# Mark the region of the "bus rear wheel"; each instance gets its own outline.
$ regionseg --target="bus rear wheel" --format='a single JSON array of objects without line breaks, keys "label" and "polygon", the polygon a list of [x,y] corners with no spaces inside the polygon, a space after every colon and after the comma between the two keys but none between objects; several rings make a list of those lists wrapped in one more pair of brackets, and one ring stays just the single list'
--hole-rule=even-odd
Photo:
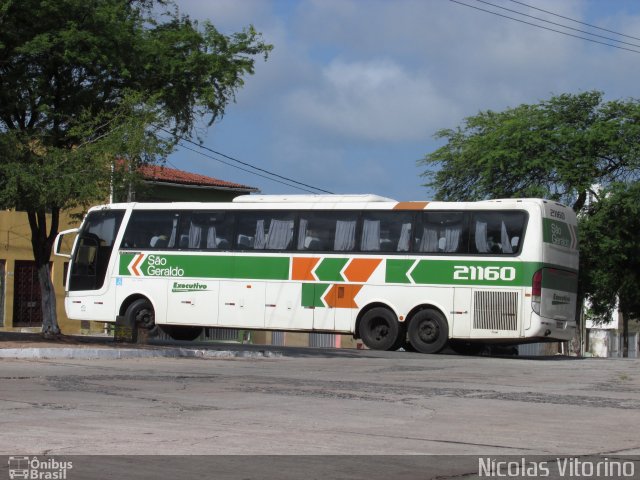
[{"label": "bus rear wheel", "polygon": [[360,322],[360,335],[365,345],[369,348],[375,350],[390,350],[399,348],[399,338],[404,335],[404,329],[400,327],[399,323],[394,313],[388,309],[383,307],[375,307],[365,313]]},{"label": "bus rear wheel", "polygon": [[448,328],[447,321],[440,312],[430,309],[426,309],[420,311],[414,315],[410,322],[408,330],[408,337],[411,344],[418,352],[428,354],[437,353],[443,349],[447,342],[448,338]]}]

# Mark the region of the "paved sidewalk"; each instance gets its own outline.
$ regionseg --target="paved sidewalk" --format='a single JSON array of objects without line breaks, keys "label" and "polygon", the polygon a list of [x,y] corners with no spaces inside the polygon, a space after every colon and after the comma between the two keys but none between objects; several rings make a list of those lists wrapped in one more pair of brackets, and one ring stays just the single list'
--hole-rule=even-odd
[{"label": "paved sidewalk", "polygon": [[113,337],[81,335],[62,335],[58,340],[44,339],[41,333],[37,333],[12,331],[0,331],[0,349],[15,348],[27,348],[31,347],[44,348],[63,348],[67,347],[82,348],[118,348],[123,344],[117,344],[113,341]]},{"label": "paved sidewalk", "polygon": [[0,332],[0,358],[39,359],[107,359],[160,357],[177,358],[270,358],[283,356],[280,352],[275,352],[263,349],[253,349],[237,348],[232,344],[204,346],[197,344],[191,346],[180,341],[178,345],[163,343],[146,344],[116,343],[112,337],[100,336],[83,336],[65,335],[56,340],[44,339],[40,333]]}]

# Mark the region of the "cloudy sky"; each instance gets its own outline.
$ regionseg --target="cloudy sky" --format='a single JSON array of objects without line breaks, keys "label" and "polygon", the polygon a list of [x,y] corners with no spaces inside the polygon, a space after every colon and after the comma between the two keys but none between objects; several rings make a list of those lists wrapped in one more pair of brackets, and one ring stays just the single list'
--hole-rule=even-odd
[{"label": "cloudy sky", "polygon": [[[231,33],[251,24],[275,47],[267,62],[257,59],[255,75],[250,76],[221,121],[199,132],[206,147],[293,180],[335,193],[373,193],[402,200],[430,199],[431,193],[424,187],[416,161],[439,146],[432,136],[438,129],[458,126],[464,118],[486,109],[498,110],[524,103],[534,103],[560,93],[603,90],[608,98],[640,98],[640,3],[636,0],[486,0],[458,0],[462,3],[575,35],[637,51],[633,52],[599,44],[525,24],[446,0],[176,0],[181,12],[199,20],[208,19],[223,33]],[[257,187],[266,194],[307,192],[234,168],[204,155],[214,156],[229,163],[234,162],[201,149],[198,153],[181,147],[168,158],[170,166]],[[596,37],[510,12],[505,8],[602,36]],[[575,20],[634,37],[623,37],[571,21]],[[529,5],[566,17],[552,16]]]}]

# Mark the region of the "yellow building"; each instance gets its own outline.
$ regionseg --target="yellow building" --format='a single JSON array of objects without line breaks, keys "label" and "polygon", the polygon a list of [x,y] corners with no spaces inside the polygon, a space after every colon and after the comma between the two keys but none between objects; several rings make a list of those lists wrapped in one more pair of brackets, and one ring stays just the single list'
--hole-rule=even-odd
[{"label": "yellow building", "polygon": [[[2,211],[0,215],[0,329],[11,330],[40,331],[42,322],[41,298],[37,272],[31,246],[31,232],[26,212]],[[56,292],[58,321],[67,328],[74,326],[78,330],[77,322],[70,322],[66,319],[63,302],[64,294],[64,274],[66,270],[64,258],[52,257],[51,268],[52,278]],[[76,222],[70,219],[69,213],[61,214],[60,225],[61,230],[73,228]]]},{"label": "yellow building", "polygon": [[[42,315],[40,288],[31,245],[31,233],[26,213],[18,211],[0,211],[0,330],[9,331],[41,331]],[[256,188],[165,167],[147,166],[140,169],[144,181],[132,197],[136,201],[231,201],[235,196],[257,192]],[[64,313],[64,285],[68,262],[65,258],[52,256],[51,261],[51,273],[56,295],[58,322],[63,334],[68,334],[101,332],[104,328],[103,323],[70,321]],[[59,231],[78,226],[78,221],[70,217],[72,212],[61,212]],[[63,251],[69,251],[72,245],[63,245]]]}]

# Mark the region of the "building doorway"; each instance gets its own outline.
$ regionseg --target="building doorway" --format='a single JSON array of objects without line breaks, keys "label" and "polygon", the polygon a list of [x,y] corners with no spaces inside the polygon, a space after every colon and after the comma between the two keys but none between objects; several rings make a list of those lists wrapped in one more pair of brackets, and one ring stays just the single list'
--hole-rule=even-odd
[{"label": "building doorway", "polygon": [[41,291],[39,283],[36,265],[35,261],[26,261],[16,260],[14,270],[14,288],[13,319],[13,326],[18,327],[38,327],[42,325]]}]

